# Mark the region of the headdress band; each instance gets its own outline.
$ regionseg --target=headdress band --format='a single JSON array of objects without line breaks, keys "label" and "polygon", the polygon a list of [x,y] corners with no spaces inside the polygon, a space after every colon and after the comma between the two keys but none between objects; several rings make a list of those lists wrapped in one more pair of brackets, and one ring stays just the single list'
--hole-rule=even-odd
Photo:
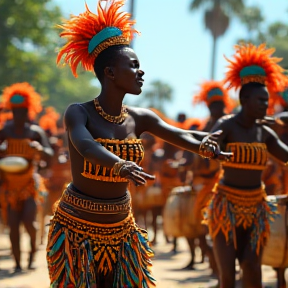
[{"label": "headdress band", "polygon": [[96,58],[101,52],[111,46],[120,45],[129,45],[129,41],[123,37],[121,36],[117,36],[106,39],[104,42],[103,42],[98,45],[93,51],[91,55],[92,55]]},{"label": "headdress band", "polygon": [[261,67],[256,65],[251,65],[243,68],[240,72],[241,84],[243,85],[252,82],[256,82],[261,84],[265,84],[266,78],[266,74],[265,70]]},{"label": "headdress band", "polygon": [[222,90],[219,88],[214,88],[210,90],[207,94],[208,97],[207,98],[208,100],[215,96],[222,96],[224,95]]},{"label": "headdress band", "polygon": [[4,106],[4,108],[10,110],[14,108],[28,108],[29,119],[34,119],[37,114],[42,110],[41,100],[41,96],[34,90],[33,86],[26,82],[21,83],[15,83],[7,87],[3,90],[2,99]]},{"label": "headdress band", "polygon": [[57,64],[64,55],[64,62],[69,64],[74,76],[77,77],[77,68],[80,63],[86,71],[94,71],[94,66],[95,60],[101,52],[111,46],[121,45],[125,46],[130,44],[134,33],[138,33],[133,27],[135,21],[131,19],[131,15],[126,12],[121,12],[120,9],[125,4],[125,0],[105,0],[106,4],[103,8],[101,4],[102,0],[98,0],[97,14],[92,13],[86,3],[86,11],[65,21],[62,25],[57,26],[63,30],[60,34],[61,37],[65,37],[68,41],[60,50],[57,57]]},{"label": "headdress band", "polygon": [[288,103],[288,89],[282,92],[280,92],[280,94],[284,100],[284,101]]},{"label": "headdress band", "polygon": [[106,40],[112,37],[121,36],[123,33],[119,28],[115,27],[106,27],[93,37],[90,41],[88,46],[88,50],[89,54],[91,54],[97,46]]},{"label": "headdress band", "polygon": [[24,103],[25,101],[25,99],[22,95],[17,94],[13,95],[10,99],[10,103],[11,103],[15,105],[19,105]]}]

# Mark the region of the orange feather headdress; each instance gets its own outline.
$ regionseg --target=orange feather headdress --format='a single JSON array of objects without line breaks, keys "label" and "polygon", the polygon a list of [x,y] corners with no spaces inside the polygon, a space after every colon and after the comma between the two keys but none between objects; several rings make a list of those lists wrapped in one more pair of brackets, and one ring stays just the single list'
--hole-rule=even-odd
[{"label": "orange feather headdress", "polygon": [[54,135],[56,135],[58,130],[57,127],[57,121],[59,120],[60,116],[53,107],[50,106],[45,108],[45,112],[47,112],[42,116],[40,117],[39,122],[39,126],[46,131],[47,130],[48,130]]},{"label": "orange feather headdress", "polygon": [[229,97],[227,89],[224,86],[224,82],[222,81],[216,81],[210,80],[212,81],[206,81],[204,82],[200,85],[201,89],[198,94],[194,96],[193,100],[193,104],[196,104],[201,102],[205,102],[208,107],[212,102],[217,101],[223,101],[226,108],[227,112],[231,112],[234,107],[233,103]]},{"label": "orange feather headdress", "polygon": [[94,62],[97,57],[102,51],[111,46],[118,45],[129,45],[133,37],[133,33],[138,33],[133,27],[135,21],[130,19],[131,15],[126,12],[120,12],[119,10],[124,4],[125,0],[105,0],[106,4],[105,9],[101,5],[102,0],[99,0],[97,8],[97,15],[91,12],[86,4],[86,11],[77,16],[73,16],[63,24],[57,26],[64,31],[60,33],[60,37],[67,38],[68,41],[66,45],[61,48],[57,58],[57,64],[64,54],[64,62],[70,65],[73,75],[77,78],[77,72],[76,72],[78,64],[81,63],[83,68],[88,71],[93,71]]},{"label": "orange feather headdress", "polygon": [[2,99],[4,108],[10,110],[14,108],[24,107],[28,109],[28,116],[32,121],[38,113],[42,110],[41,100],[41,96],[34,90],[33,86],[26,82],[21,83],[17,83],[10,85],[12,86],[7,87],[3,90]]},{"label": "orange feather headdress", "polygon": [[267,112],[267,114],[271,115],[275,113],[274,109],[276,105],[281,105],[282,107],[287,109],[288,107],[288,70],[285,70],[283,74],[284,74],[286,78],[285,79],[284,89],[281,91],[276,92],[272,92],[272,98],[270,95],[269,102],[269,106]]},{"label": "orange feather headdress", "polygon": [[275,51],[273,48],[267,49],[265,44],[262,44],[257,47],[251,44],[246,44],[244,45],[236,45],[235,48],[236,53],[233,60],[225,59],[229,62],[228,71],[226,74],[225,83],[229,83],[229,88],[233,88],[237,89],[241,87],[245,84],[252,82],[260,83],[264,85],[268,88],[269,92],[274,91],[281,91],[285,81],[282,72],[284,71],[277,63],[281,61],[281,58],[271,57]]}]

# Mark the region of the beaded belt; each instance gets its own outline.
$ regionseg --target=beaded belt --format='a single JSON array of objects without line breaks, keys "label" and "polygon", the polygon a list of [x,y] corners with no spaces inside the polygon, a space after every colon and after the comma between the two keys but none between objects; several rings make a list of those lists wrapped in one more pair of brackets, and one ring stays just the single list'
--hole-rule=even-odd
[{"label": "beaded belt", "polygon": [[76,192],[72,184],[70,184],[63,193],[60,201],[59,205],[66,210],[70,207],[74,210],[84,211],[89,213],[98,214],[128,214],[131,210],[131,199],[129,191],[122,197],[114,199],[99,199],[90,197]]}]

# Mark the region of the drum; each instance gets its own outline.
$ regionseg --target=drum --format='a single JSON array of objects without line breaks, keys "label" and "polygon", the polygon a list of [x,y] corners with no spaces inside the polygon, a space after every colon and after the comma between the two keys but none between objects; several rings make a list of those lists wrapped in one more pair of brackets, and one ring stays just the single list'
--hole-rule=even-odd
[{"label": "drum", "polygon": [[166,200],[162,192],[162,188],[158,186],[151,186],[147,188],[145,192],[145,199],[143,199],[145,203],[146,207],[156,207],[161,206],[163,207],[166,201]]},{"label": "drum", "polygon": [[10,157],[5,157],[1,159],[0,160],[0,169],[5,172],[12,173],[17,173],[22,172],[27,169],[29,165],[28,161],[24,158],[23,157],[9,156]]},{"label": "drum", "polygon": [[287,219],[288,215],[287,210],[288,199],[288,195],[271,195],[267,197],[269,201],[275,202],[278,206],[279,217],[276,218],[274,222],[270,223],[270,236],[264,248],[262,259],[262,264],[271,266],[275,268],[288,267],[288,244],[287,240],[288,232],[288,224]]},{"label": "drum", "polygon": [[163,214],[163,227],[165,235],[175,237],[182,237],[193,238],[205,233],[205,228],[197,218],[194,209],[194,205],[197,197],[197,193],[193,191],[190,186],[180,186],[172,189],[164,207]]}]

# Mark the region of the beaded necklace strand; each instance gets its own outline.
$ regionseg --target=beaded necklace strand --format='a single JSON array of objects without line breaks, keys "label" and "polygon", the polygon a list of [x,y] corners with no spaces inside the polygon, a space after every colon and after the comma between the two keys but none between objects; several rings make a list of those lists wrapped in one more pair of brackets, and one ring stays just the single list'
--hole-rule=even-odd
[{"label": "beaded necklace strand", "polygon": [[122,105],[121,110],[121,111],[120,115],[116,116],[113,116],[106,113],[100,105],[98,98],[98,97],[94,99],[94,103],[96,110],[99,114],[100,115],[106,120],[110,122],[115,124],[119,124],[123,122],[126,118],[128,115],[127,107],[124,105]]}]

